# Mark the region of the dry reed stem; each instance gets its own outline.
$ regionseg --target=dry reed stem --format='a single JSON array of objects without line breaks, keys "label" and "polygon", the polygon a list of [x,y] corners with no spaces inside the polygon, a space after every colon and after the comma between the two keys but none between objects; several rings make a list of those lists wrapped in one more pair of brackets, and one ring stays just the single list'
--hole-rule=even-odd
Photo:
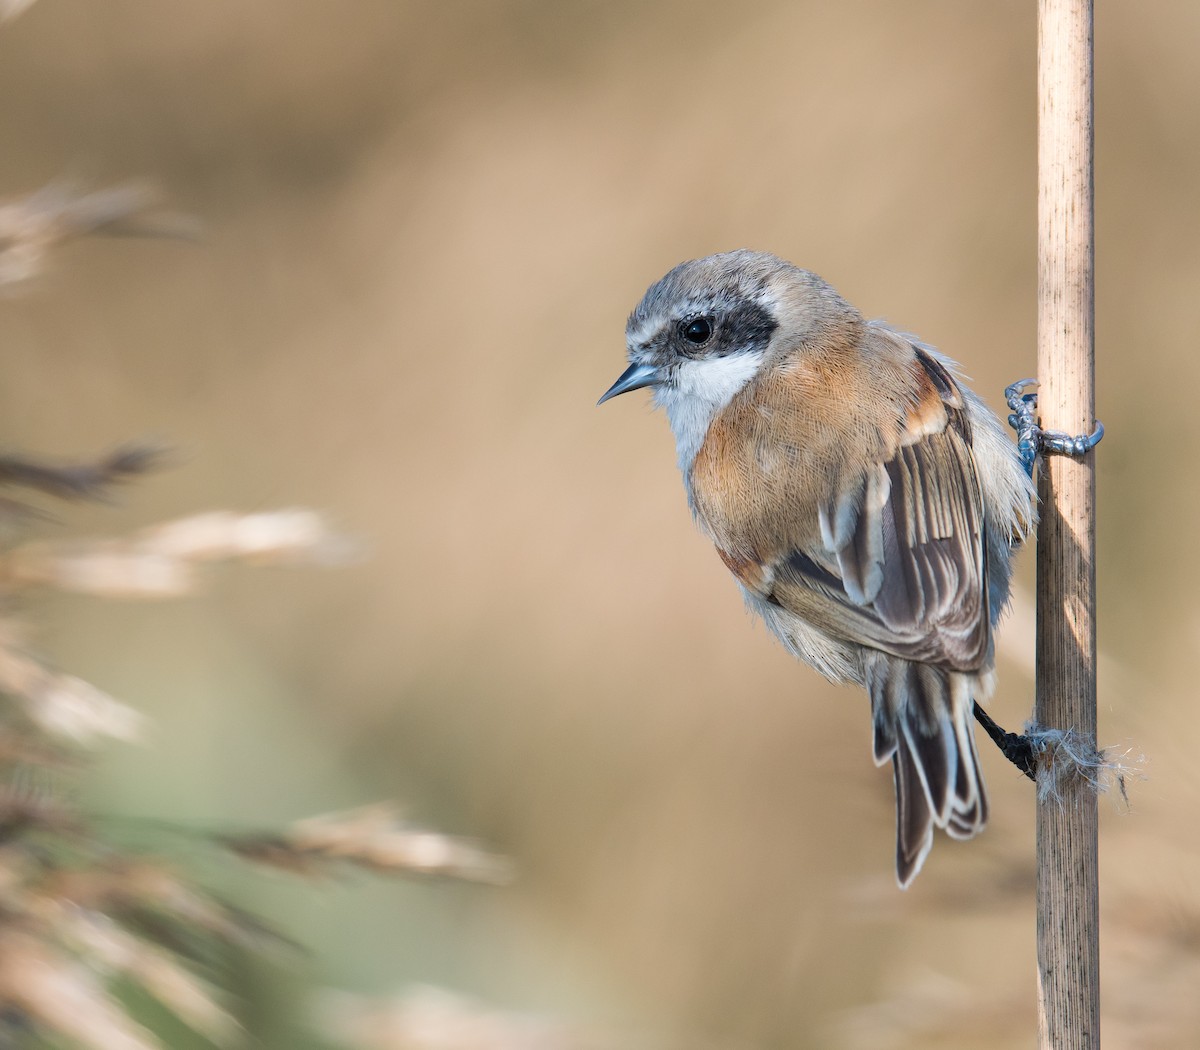
[{"label": "dry reed stem", "polygon": [[[1037,816],[1037,933],[1039,1046],[1046,1050],[1096,1050],[1101,1044],[1097,796],[1089,774],[1105,763],[1097,751],[1096,503],[1094,451],[1084,456],[1049,456],[1040,474],[1037,579],[1038,628],[1035,721],[1062,734],[1039,756]],[[1069,434],[1090,433],[1095,425],[1095,381],[1093,61],[1093,0],[1038,0],[1038,364],[1040,425]]]}]

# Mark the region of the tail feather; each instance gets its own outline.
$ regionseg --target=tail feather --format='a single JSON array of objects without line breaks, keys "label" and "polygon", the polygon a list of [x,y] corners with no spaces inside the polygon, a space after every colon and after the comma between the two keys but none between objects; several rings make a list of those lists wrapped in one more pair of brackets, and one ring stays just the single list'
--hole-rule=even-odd
[{"label": "tail feather", "polygon": [[[973,803],[962,808],[952,809],[945,830],[950,837],[962,840],[969,839],[983,829],[988,819],[988,802],[980,768],[973,726],[972,717],[969,713],[957,726],[960,750],[967,756],[959,767],[959,775],[963,783],[962,792],[956,790],[957,797],[969,797],[970,786],[967,782],[968,776],[974,776],[975,793]],[[967,710],[970,711],[971,701],[968,696]]]},{"label": "tail feather", "polygon": [[952,716],[950,707],[946,702],[946,679],[943,673],[931,667],[908,663],[904,674],[906,703],[899,717],[902,737],[913,757],[916,770],[930,806],[932,819],[940,826],[944,826],[955,800],[959,784],[958,749],[953,724],[947,725],[947,718]]},{"label": "tail feather", "polygon": [[893,757],[893,767],[897,804],[897,826],[896,865],[897,879],[901,888],[906,888],[916,876],[932,846],[934,821],[913,754],[905,743],[901,743]]},{"label": "tail feather", "polygon": [[987,820],[987,802],[973,734],[971,690],[976,681],[969,676],[880,654],[866,668],[866,684],[872,699],[874,728],[874,754],[877,765],[892,760],[897,800],[897,878],[902,888],[908,886],[919,871],[931,847],[935,825],[957,840],[969,838],[981,831]]}]

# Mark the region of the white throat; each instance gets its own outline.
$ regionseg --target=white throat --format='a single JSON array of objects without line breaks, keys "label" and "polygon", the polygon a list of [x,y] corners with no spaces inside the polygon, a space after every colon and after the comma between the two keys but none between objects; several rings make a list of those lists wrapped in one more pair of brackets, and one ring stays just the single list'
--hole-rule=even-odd
[{"label": "white throat", "polygon": [[686,478],[713,419],[757,373],[764,357],[763,351],[734,353],[725,357],[680,361],[675,372],[675,383],[655,387],[655,403],[665,409],[676,441],[679,467]]}]

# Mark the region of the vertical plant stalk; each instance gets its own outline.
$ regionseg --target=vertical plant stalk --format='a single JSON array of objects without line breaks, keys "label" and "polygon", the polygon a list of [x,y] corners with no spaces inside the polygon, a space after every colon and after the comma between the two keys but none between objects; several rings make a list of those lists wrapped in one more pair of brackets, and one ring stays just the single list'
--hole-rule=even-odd
[{"label": "vertical plant stalk", "polygon": [[[1092,0],[1039,0],[1038,31],[1038,253],[1038,351],[1039,403],[1042,427],[1078,434],[1091,432],[1094,420],[1093,35]],[[1054,790],[1039,790],[1037,808],[1037,925],[1039,1044],[1042,1050],[1095,1050],[1100,1046],[1097,800],[1094,786],[1080,775],[1062,777],[1049,751],[1043,758],[1038,781],[1054,776]],[[1084,457],[1046,456],[1040,479],[1041,518],[1038,535],[1036,721],[1041,728],[1074,730],[1094,749],[1096,740],[1095,501],[1094,451]]]}]

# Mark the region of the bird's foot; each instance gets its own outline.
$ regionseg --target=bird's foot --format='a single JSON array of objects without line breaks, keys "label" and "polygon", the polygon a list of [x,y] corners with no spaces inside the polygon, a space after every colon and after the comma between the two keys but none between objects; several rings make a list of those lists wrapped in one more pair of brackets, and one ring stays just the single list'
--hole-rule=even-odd
[{"label": "bird's foot", "polygon": [[1006,758],[1015,765],[1031,780],[1036,780],[1036,757],[1037,751],[1032,740],[1026,736],[1006,731],[995,722],[977,702],[973,706],[975,718]]},{"label": "bird's foot", "polygon": [[1022,379],[1005,388],[1006,401],[1011,411],[1008,421],[1016,432],[1018,452],[1027,472],[1032,478],[1038,455],[1055,454],[1081,457],[1097,445],[1104,436],[1104,426],[1098,420],[1091,435],[1073,436],[1060,431],[1044,430],[1039,426],[1037,414],[1037,393],[1025,391],[1038,383],[1033,379]]}]

